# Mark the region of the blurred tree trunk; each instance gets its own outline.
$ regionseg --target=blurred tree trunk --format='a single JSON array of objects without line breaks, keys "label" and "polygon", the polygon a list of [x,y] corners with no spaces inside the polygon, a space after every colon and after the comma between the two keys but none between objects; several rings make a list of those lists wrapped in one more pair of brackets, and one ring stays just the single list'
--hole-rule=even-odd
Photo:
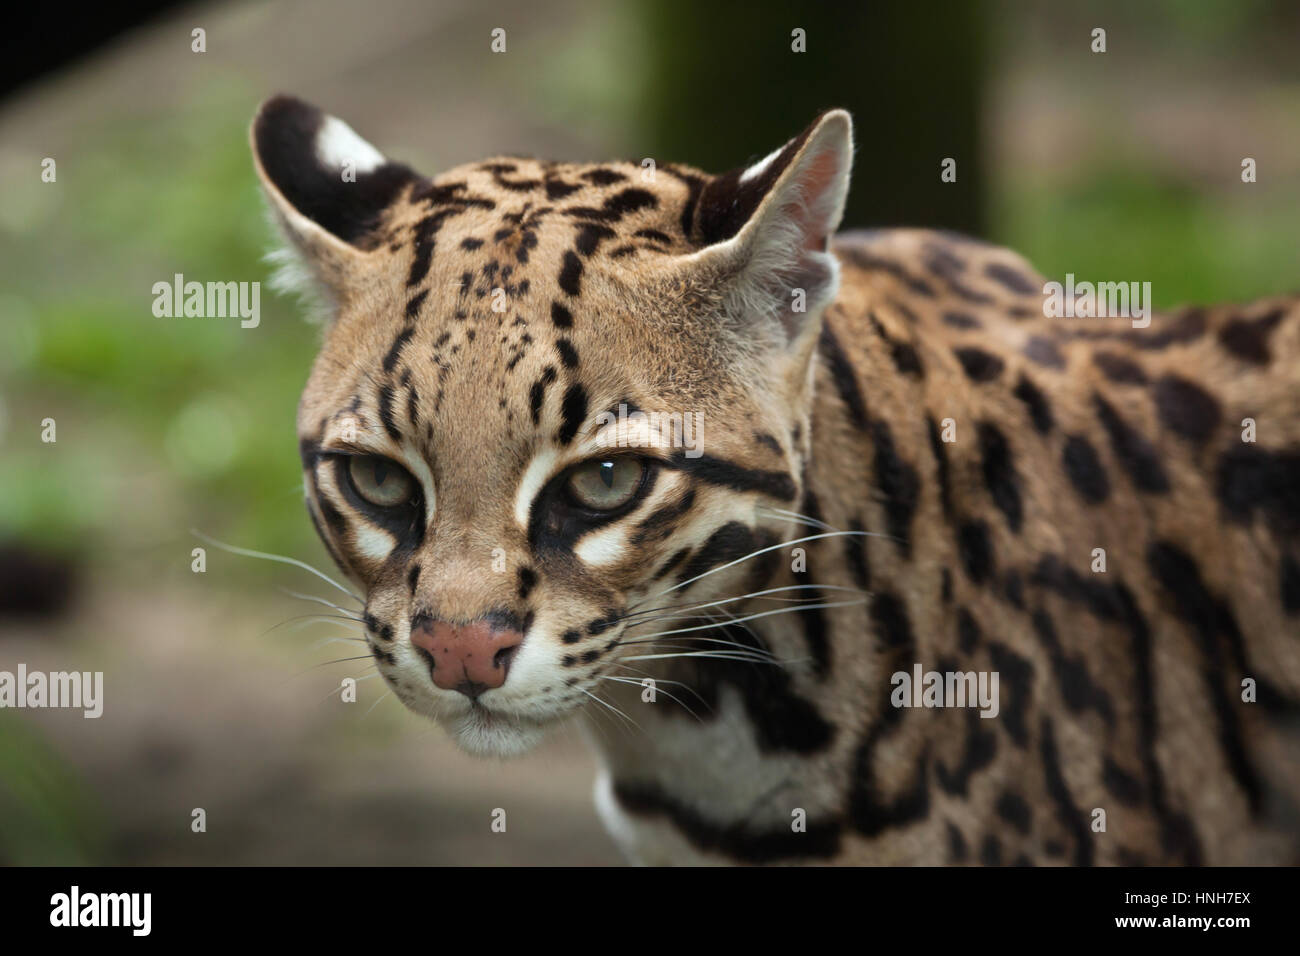
[{"label": "blurred tree trunk", "polygon": [[[821,110],[844,106],[853,114],[857,149],[845,228],[901,225],[942,227],[980,235],[984,224],[983,181],[979,121],[985,57],[985,30],[978,4],[869,3],[800,5],[763,0],[740,3],[646,0],[643,9],[652,61],[645,111],[655,157],[692,164],[714,174],[760,158],[802,130]],[[956,183],[940,182],[943,159],[956,159]],[[805,30],[806,52],[792,52],[794,29]]]}]

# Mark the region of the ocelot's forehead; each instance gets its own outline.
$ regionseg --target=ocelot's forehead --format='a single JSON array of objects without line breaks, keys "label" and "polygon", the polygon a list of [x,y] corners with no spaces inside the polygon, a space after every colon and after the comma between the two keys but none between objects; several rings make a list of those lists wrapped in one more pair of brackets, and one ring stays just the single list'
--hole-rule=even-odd
[{"label": "ocelot's forehead", "polygon": [[564,438],[605,409],[654,401],[684,412],[740,406],[740,393],[722,358],[716,330],[703,317],[713,304],[683,262],[694,249],[685,232],[701,180],[688,169],[658,170],[651,179],[635,164],[572,165],[501,159],[454,169],[436,179],[414,184],[387,210],[371,251],[375,279],[346,303],[328,335],[303,401],[301,427],[310,436],[332,417],[348,417],[397,441],[459,449],[491,449],[493,457],[524,455],[547,428]]}]

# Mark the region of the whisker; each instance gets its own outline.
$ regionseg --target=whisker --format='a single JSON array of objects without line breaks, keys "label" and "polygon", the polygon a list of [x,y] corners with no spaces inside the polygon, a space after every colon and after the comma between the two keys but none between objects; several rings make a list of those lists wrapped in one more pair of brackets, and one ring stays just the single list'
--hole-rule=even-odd
[{"label": "whisker", "polygon": [[343,593],[364,605],[364,600],[359,596],[309,564],[300,560],[280,555],[276,555],[230,545],[216,540],[192,527],[191,533],[203,541],[219,549],[238,555],[263,559],[291,565],[306,570],[322,579]]},{"label": "whisker", "polygon": [[648,655],[638,655],[629,657],[624,659],[631,661],[683,658],[709,658],[723,660],[734,660],[753,663],[764,663],[781,665],[801,663],[811,658],[802,658],[779,660],[775,659],[771,660],[740,655],[733,652],[695,651]]},{"label": "whisker", "polygon": [[825,522],[815,518],[795,512],[782,509],[765,508],[760,506],[759,511],[763,512],[768,516],[774,516],[793,523],[801,523],[828,531],[839,530]]},{"label": "whisker", "polygon": [[[782,592],[804,590],[820,591],[833,590],[848,591],[866,596],[870,593],[857,588],[834,585],[800,584],[771,588],[766,590],[693,605],[680,605],[646,609],[625,616],[624,620],[662,609],[666,610],[670,609],[693,610],[762,597]],[[768,598],[772,600],[782,600],[777,598]],[[637,624],[628,624],[629,628]]]},{"label": "whisker", "polygon": [[657,593],[646,601],[679,589],[705,577],[717,573],[766,553],[806,542],[840,536],[871,536],[876,533],[861,531],[837,531],[802,537],[790,541],[782,542],[759,549],[727,563],[720,565]]},{"label": "whisker", "polygon": [[[785,614],[810,610],[823,609],[864,604],[865,600],[860,600],[836,602],[822,602],[814,604],[807,604],[794,607],[779,608],[731,619],[732,623],[738,624],[743,622],[780,614]],[[701,630],[709,630],[717,627],[717,623],[709,623],[686,628],[681,628],[648,635],[637,635],[642,638],[649,638]]]},{"label": "whisker", "polygon": [[579,688],[585,695],[601,704],[612,712],[628,722],[635,728],[644,732],[635,721],[618,708],[604,700],[595,694],[582,688]]},{"label": "whisker", "polygon": [[294,598],[318,603],[334,609],[342,613],[359,622],[363,620],[361,616],[352,611],[318,596],[299,593],[282,587],[276,588],[283,593]]},{"label": "whisker", "polygon": [[354,619],[338,615],[322,614],[310,614],[306,615],[299,615],[289,618],[274,625],[259,634],[259,638],[266,636],[276,629],[298,622],[297,626],[305,626],[305,624],[326,622],[354,630],[359,630],[352,625],[359,624]]},{"label": "whisker", "polygon": [[[693,712],[689,706],[667,690],[661,690],[656,686],[656,693],[662,693],[680,705],[684,710],[698,721],[703,721],[700,717]],[[599,680],[608,680],[620,683],[629,684],[637,686],[643,686],[643,682],[634,678],[623,677],[610,675],[602,675],[597,678]]]}]

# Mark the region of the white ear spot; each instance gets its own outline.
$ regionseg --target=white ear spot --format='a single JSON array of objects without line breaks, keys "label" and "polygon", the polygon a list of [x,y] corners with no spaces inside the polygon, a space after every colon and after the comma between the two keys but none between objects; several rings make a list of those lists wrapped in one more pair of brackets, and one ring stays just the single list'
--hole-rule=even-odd
[{"label": "white ear spot", "polygon": [[367,173],[384,164],[387,160],[375,147],[363,139],[343,121],[335,117],[330,116],[325,118],[317,134],[315,148],[317,157],[323,166],[332,169],[339,169],[350,162],[357,173]]},{"label": "white ear spot", "polygon": [[746,169],[739,177],[739,182],[744,183],[761,175],[783,150],[784,146],[773,151],[760,161]]}]

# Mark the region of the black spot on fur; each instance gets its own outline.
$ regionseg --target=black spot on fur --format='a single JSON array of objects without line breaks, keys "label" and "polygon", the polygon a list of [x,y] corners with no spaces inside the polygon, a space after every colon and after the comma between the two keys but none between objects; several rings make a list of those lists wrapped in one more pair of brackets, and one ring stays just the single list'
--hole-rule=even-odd
[{"label": "black spot on fur", "polygon": [[1040,729],[1040,752],[1048,795],[1056,806],[1058,819],[1064,829],[1071,834],[1074,842],[1074,866],[1091,866],[1095,857],[1086,815],[1075,804],[1061,769],[1053,726],[1049,718],[1043,717]]},{"label": "black spot on fur", "polygon": [[1036,430],[1043,434],[1049,433],[1054,425],[1054,420],[1049,402],[1042,392],[1026,377],[1022,375],[1018,381],[1013,393],[1026,407]]},{"label": "black spot on fur", "polygon": [[981,520],[974,520],[963,523],[958,530],[958,546],[964,569],[973,583],[981,584],[995,572],[995,565],[992,545],[987,524]]},{"label": "black spot on fur", "polygon": [[875,449],[873,466],[875,482],[883,499],[887,530],[895,539],[901,553],[906,557],[911,556],[911,526],[918,506],[920,483],[916,469],[901,458],[897,452],[889,427],[883,420],[870,423]]},{"label": "black spot on fur", "polygon": [[[407,326],[395,338],[382,361],[382,368],[385,373],[391,373],[395,367],[403,346],[413,337],[416,329],[412,326]],[[422,292],[412,302],[422,299],[426,293]]]},{"label": "black spot on fur", "polygon": [[1067,437],[1062,456],[1064,469],[1072,484],[1085,500],[1091,503],[1103,502],[1109,494],[1109,482],[1096,451],[1084,436],[1073,435]]},{"label": "black spot on fur", "polygon": [[959,647],[963,653],[971,654],[978,645],[981,637],[980,627],[971,614],[964,606],[958,609],[957,622]]},{"label": "black spot on fur", "polygon": [[854,368],[840,346],[828,323],[823,328],[820,341],[820,350],[837,391],[848,410],[850,421],[855,427],[865,431],[869,425],[866,404],[859,387]]},{"label": "black spot on fur", "polygon": [[977,318],[965,312],[949,311],[945,311],[942,315],[943,322],[955,328],[967,330],[981,328],[982,324]]},{"label": "black spot on fur", "polygon": [[1150,442],[1137,431],[1126,423],[1100,395],[1095,395],[1094,399],[1100,420],[1110,439],[1113,451],[1138,490],[1157,493],[1169,492],[1170,485],[1159,456]]},{"label": "black spot on fur", "polygon": [[997,282],[1013,293],[1023,295],[1041,293],[1041,286],[1037,284],[1029,277],[1009,266],[998,263],[989,263],[984,270],[985,275]]},{"label": "black spot on fur", "polygon": [[530,413],[534,425],[539,425],[540,417],[544,402],[546,389],[558,376],[553,366],[547,366],[542,375],[530,388]]},{"label": "black spot on fur", "polygon": [[1122,803],[1128,806],[1139,806],[1145,798],[1140,780],[1120,767],[1108,755],[1103,762],[1103,781],[1108,790]]},{"label": "black spot on fur", "polygon": [[428,294],[427,288],[418,293],[409,300],[405,309],[405,315],[408,320],[414,320],[418,315]]},{"label": "black spot on fur", "polygon": [[572,327],[573,321],[571,312],[559,302],[552,302],[551,313],[552,322],[558,328],[562,328],[566,329]]},{"label": "black spot on fur", "polygon": [[561,337],[556,340],[556,347],[559,353],[563,366],[570,369],[576,368],[579,363],[578,354],[569,339]]},{"label": "black spot on fur", "polygon": [[614,170],[602,168],[598,168],[584,172],[581,177],[594,184],[601,186],[605,186],[624,181],[628,178],[622,173]]},{"label": "black spot on fur", "polygon": [[1240,523],[1248,523],[1257,512],[1263,514],[1274,528],[1291,536],[1300,531],[1300,451],[1278,452],[1267,451],[1252,443],[1244,443],[1231,448],[1220,457],[1216,473],[1217,494],[1229,518]]},{"label": "black spot on fur", "polygon": [[945,822],[948,845],[948,862],[952,864],[964,863],[968,856],[968,848],[961,831],[950,821]]},{"label": "black spot on fur", "polygon": [[581,189],[581,185],[568,183],[557,179],[548,179],[544,182],[547,198],[552,201],[565,198]]},{"label": "black spot on fur", "polygon": [[1201,388],[1187,380],[1168,373],[1156,382],[1154,388],[1155,404],[1164,425],[1176,433],[1198,443],[1202,443],[1211,437],[1219,424],[1221,413],[1218,401]]},{"label": "black spot on fur", "polygon": [[1230,321],[1219,331],[1219,338],[1225,349],[1238,358],[1254,364],[1266,364],[1270,361],[1269,338],[1274,329],[1285,315],[1283,309],[1276,309],[1261,317],[1253,319],[1238,318]]},{"label": "black spot on fur", "polygon": [[[957,796],[967,796],[971,777],[977,772],[989,766],[995,758],[997,750],[997,737],[984,727],[987,722],[979,716],[978,710],[971,708],[966,711],[965,720],[967,729],[966,741],[961,760],[952,771],[942,761],[936,762],[936,778],[940,786],[946,793]],[[940,668],[941,672],[949,668]]]},{"label": "black spot on fur", "polygon": [[584,257],[588,257],[595,252],[601,240],[616,238],[617,234],[607,226],[591,223],[585,223],[580,228],[576,241],[576,249]]},{"label": "black spot on fur", "polygon": [[904,602],[896,594],[881,591],[873,596],[870,607],[871,616],[879,638],[887,647],[913,647],[913,634]]},{"label": "black spot on fur", "polygon": [[1040,336],[1034,336],[1029,339],[1024,348],[1024,354],[1032,361],[1042,366],[1055,369],[1064,369],[1066,365],[1066,360],[1056,344],[1050,339]]},{"label": "black spot on fur", "polygon": [[1106,378],[1115,383],[1140,385],[1147,383],[1147,376],[1137,363],[1126,357],[1112,352],[1096,352],[1092,357],[1093,362]]},{"label": "black spot on fur", "polygon": [[563,265],[558,277],[559,285],[564,292],[573,297],[577,297],[580,293],[580,282],[583,269],[582,262],[574,251],[568,249],[563,256]]},{"label": "black spot on fur", "polygon": [[567,445],[572,441],[587,415],[588,405],[587,393],[581,385],[574,383],[566,390],[562,403],[562,424],[556,435],[556,440],[562,445]]},{"label": "black spot on fur", "polygon": [[849,526],[849,530],[856,533],[844,538],[845,557],[853,577],[854,583],[864,591],[870,589],[871,578],[866,536],[860,533],[864,531],[860,519],[854,519]]},{"label": "black spot on fur", "polygon": [[977,383],[983,383],[995,380],[1003,372],[1004,364],[1001,358],[982,349],[971,347],[959,347],[953,351],[968,378]]},{"label": "black spot on fur", "polygon": [[1031,702],[1035,667],[1026,659],[998,643],[990,641],[988,645],[990,660],[1000,677],[1000,718],[1013,742],[1023,749],[1028,743],[1027,714],[1031,712]]},{"label": "black spot on fur", "polygon": [[1035,634],[1048,652],[1066,706],[1075,713],[1088,709],[1094,710],[1110,725],[1114,719],[1114,712],[1109,696],[1104,689],[1094,683],[1082,659],[1068,655],[1060,642],[1053,620],[1045,610],[1039,609],[1033,612],[1031,619]]},{"label": "black spot on fur", "polygon": [[613,792],[621,807],[631,815],[645,817],[664,816],[697,849],[722,855],[744,863],[762,864],[798,858],[830,859],[840,851],[841,827],[838,822],[809,820],[805,832],[795,833],[787,825],[768,830],[756,830],[748,825],[719,824],[709,820],[690,807],[677,801],[654,785],[616,780]]},{"label": "black spot on fur", "polygon": [[1032,823],[1032,811],[1030,805],[1019,795],[1011,791],[1005,791],[997,801],[995,807],[998,816],[1010,824],[1021,834],[1029,834]]},{"label": "black spot on fur", "polygon": [[1281,560],[1279,579],[1279,583],[1282,605],[1286,612],[1293,615],[1300,612],[1300,564],[1291,555],[1284,555]]},{"label": "black spot on fur", "polygon": [[950,480],[950,471],[949,462],[940,430],[932,418],[927,417],[928,432],[932,450],[936,463],[937,478],[943,510],[946,517],[951,520],[954,513]]},{"label": "black spot on fur", "polygon": [[1012,531],[1019,533],[1024,519],[1019,477],[1015,469],[1008,443],[1000,430],[985,421],[978,424],[978,435],[982,458],[982,469],[985,483],[996,506],[1003,512]]},{"label": "black spot on fur", "polygon": [[1147,559],[1153,574],[1172,599],[1172,609],[1181,618],[1196,637],[1202,656],[1202,675],[1218,723],[1218,740],[1230,769],[1247,798],[1253,814],[1259,814],[1263,803],[1263,789],[1245,743],[1238,709],[1227,688],[1237,684],[1237,677],[1226,670],[1227,663],[1217,638],[1221,634],[1239,634],[1230,610],[1208,590],[1196,562],[1182,550],[1167,542],[1157,541],[1148,548]]}]

